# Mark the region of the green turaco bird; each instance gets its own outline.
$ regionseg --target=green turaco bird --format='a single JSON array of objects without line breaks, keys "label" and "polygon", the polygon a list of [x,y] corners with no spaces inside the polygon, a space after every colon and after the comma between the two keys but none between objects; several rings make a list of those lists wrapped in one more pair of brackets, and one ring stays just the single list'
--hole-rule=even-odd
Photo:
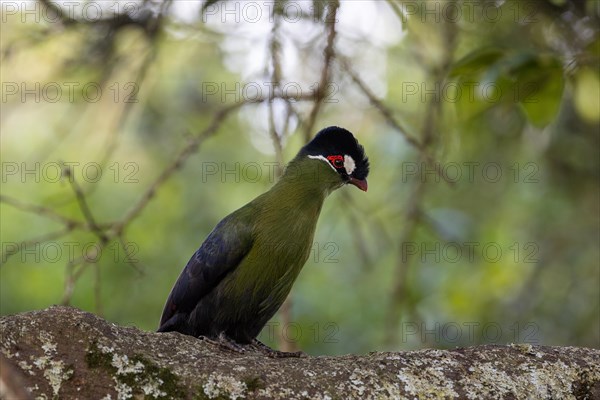
[{"label": "green turaco bird", "polygon": [[280,179],[271,189],[221,220],[186,265],[167,299],[160,322],[159,332],[175,331],[192,336],[223,340],[241,345],[247,344],[262,345],[255,338],[283,303],[299,273],[309,256],[317,221],[325,198],[333,191],[348,183],[367,192],[367,176],[369,172],[369,163],[363,148],[349,131],[339,127],[329,127],[320,131],[289,163]]}]

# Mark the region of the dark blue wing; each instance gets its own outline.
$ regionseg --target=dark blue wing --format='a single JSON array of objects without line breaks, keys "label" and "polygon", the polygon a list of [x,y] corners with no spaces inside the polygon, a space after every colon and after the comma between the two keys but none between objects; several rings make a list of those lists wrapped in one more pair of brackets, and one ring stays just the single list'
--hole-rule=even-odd
[{"label": "dark blue wing", "polygon": [[252,233],[249,225],[234,214],[223,219],[214,229],[188,262],[171,291],[164,308],[158,331],[166,331],[171,330],[178,320],[187,317],[201,300],[206,295],[212,291],[227,274],[234,270],[248,253],[252,246]]}]

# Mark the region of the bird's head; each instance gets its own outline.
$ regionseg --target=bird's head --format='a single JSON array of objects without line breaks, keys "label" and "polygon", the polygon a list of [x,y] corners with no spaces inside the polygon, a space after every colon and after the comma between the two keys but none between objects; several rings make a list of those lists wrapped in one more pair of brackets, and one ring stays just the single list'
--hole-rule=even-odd
[{"label": "bird's head", "polygon": [[337,178],[332,174],[334,180],[339,178],[335,183],[337,187],[347,184],[351,184],[366,192],[367,190],[367,176],[369,172],[369,161],[365,154],[363,146],[359,144],[351,132],[345,129],[335,126],[331,126],[322,130],[307,144],[302,149],[299,154],[300,157],[306,157],[317,162],[325,163],[329,168],[337,173]]}]

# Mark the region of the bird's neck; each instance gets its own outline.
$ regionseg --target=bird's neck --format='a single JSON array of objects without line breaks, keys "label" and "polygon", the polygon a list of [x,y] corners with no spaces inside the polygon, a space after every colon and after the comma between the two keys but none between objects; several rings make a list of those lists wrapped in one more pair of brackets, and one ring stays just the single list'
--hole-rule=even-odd
[{"label": "bird's neck", "polygon": [[[327,166],[324,162],[298,156],[288,164],[284,173],[277,183],[268,191],[255,200],[259,214],[259,224],[265,226],[267,231],[283,229],[283,233],[290,228],[289,224],[293,224],[293,230],[298,229],[297,235],[311,237],[324,201],[327,196],[334,188],[334,177],[339,182],[339,177],[334,176],[330,173],[337,175],[334,171],[326,171]],[[289,223],[282,223],[282,221],[289,221]]]},{"label": "bird's neck", "polygon": [[287,166],[281,178],[272,188],[273,195],[281,199],[285,199],[286,203],[299,207],[315,205],[321,205],[326,197],[339,186],[339,178],[335,172],[323,162],[319,160],[311,159],[305,156],[298,156],[291,161]]}]

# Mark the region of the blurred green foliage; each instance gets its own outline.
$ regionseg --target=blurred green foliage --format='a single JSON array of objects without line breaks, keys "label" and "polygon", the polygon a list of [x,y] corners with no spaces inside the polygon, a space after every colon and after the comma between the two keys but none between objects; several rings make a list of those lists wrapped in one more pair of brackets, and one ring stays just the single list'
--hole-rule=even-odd
[{"label": "blurred green foliage", "polygon": [[[42,308],[64,301],[69,274],[80,270],[69,303],[120,324],[155,330],[167,294],[188,259],[219,220],[269,188],[275,180],[277,158],[269,132],[268,85],[279,70],[281,83],[309,95],[321,78],[330,15],[336,16],[335,56],[329,72],[329,100],[321,103],[314,130],[334,124],[350,128],[364,145],[372,163],[368,194],[347,187],[332,194],[322,210],[312,254],[291,294],[291,319],[274,318],[259,337],[271,345],[291,340],[311,354],[325,354],[515,342],[599,347],[600,343],[600,249],[599,190],[600,146],[599,9],[596,1],[393,1],[383,2],[346,2],[288,1],[264,8],[258,20],[244,2],[131,2],[137,6],[127,11],[110,2],[100,3],[104,19],[93,18],[77,8],[72,19],[54,19],[41,2],[31,6],[38,15],[2,3],[2,167],[0,309],[2,315]],[[164,183],[124,232],[125,247],[112,236],[98,255],[82,265],[72,261],[94,249],[99,237],[92,229],[73,228],[26,204],[40,205],[75,221],[85,221],[73,187],[59,169],[68,163],[98,225],[121,220],[180,153],[225,108],[242,101],[247,103],[232,111]],[[303,132],[314,102],[274,99],[272,120],[283,146],[282,160],[288,161],[308,138]],[[368,91],[363,90],[343,63],[344,59]],[[251,102],[258,86],[266,102]],[[127,17],[105,16],[117,10]],[[405,139],[416,138],[419,149]]]}]

